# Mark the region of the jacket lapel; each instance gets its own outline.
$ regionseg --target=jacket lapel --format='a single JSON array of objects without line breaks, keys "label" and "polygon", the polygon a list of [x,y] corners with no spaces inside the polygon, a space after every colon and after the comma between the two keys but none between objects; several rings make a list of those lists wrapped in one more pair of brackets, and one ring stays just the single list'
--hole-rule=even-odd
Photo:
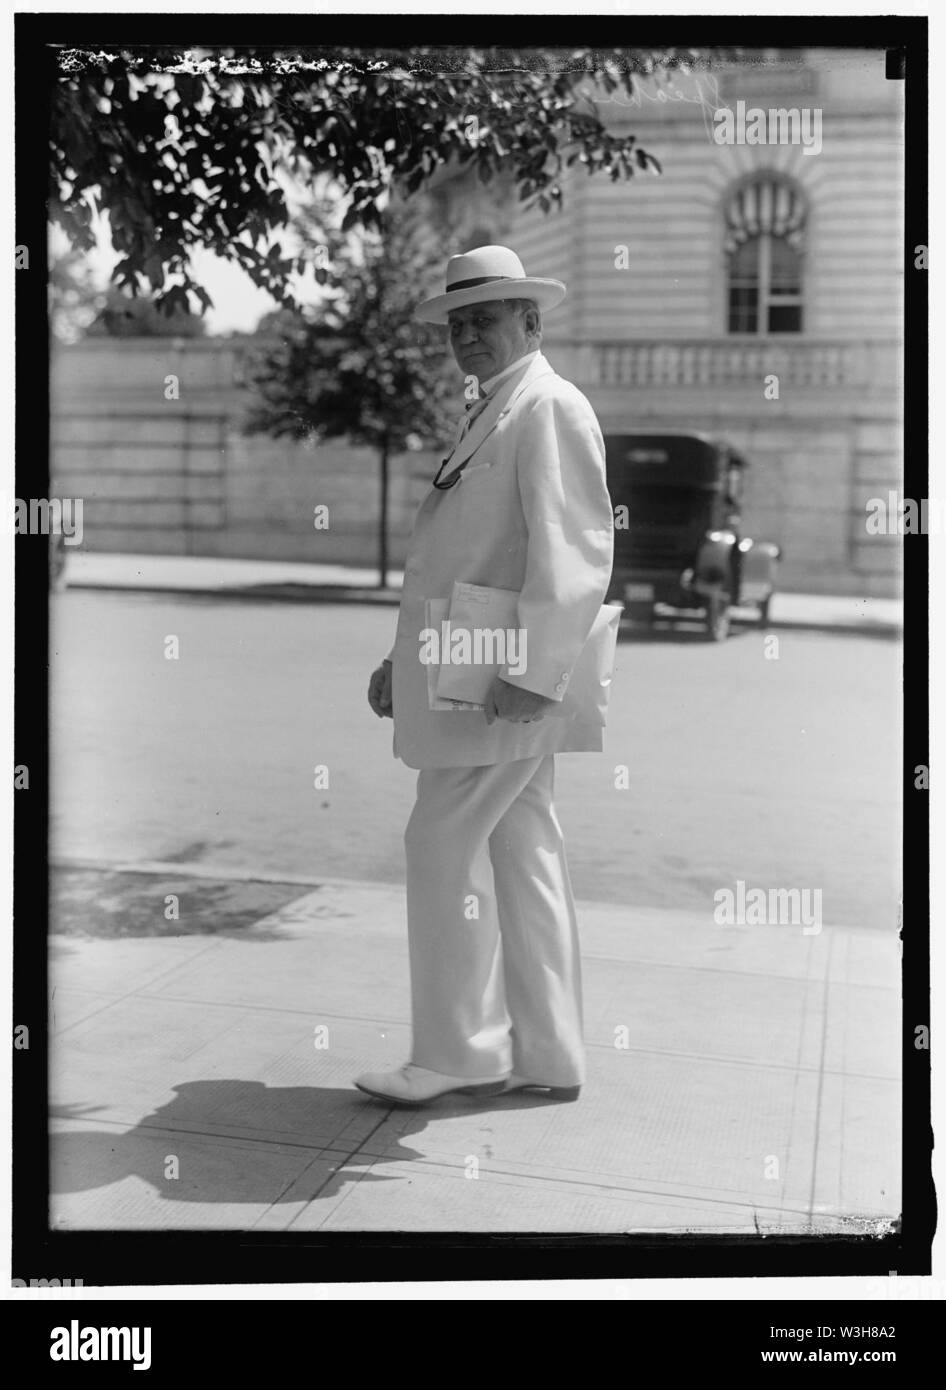
[{"label": "jacket lapel", "polygon": [[477,451],[509,411],[522,392],[538,378],[552,372],[552,368],[540,352],[529,364],[524,373],[520,375],[514,374],[497,388],[493,398],[477,418],[450,457],[451,468],[448,477]]}]

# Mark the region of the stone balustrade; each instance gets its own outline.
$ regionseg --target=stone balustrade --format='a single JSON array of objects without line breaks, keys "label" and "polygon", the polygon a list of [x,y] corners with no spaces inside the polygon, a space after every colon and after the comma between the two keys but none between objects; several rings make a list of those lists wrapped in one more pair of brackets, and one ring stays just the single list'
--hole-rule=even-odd
[{"label": "stone balustrade", "polygon": [[899,377],[899,350],[897,344],[884,341],[785,340],[757,340],[718,338],[694,340],[596,342],[585,344],[554,344],[559,354],[568,354],[574,378],[579,385],[600,388],[703,388],[752,386],[753,390],[763,377],[776,373],[782,389],[789,386],[817,390],[863,390],[878,384],[889,390]]}]

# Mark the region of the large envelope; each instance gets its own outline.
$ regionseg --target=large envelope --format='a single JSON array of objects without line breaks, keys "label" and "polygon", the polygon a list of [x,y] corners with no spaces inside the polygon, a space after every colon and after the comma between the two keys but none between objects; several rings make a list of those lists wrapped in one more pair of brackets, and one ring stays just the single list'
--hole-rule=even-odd
[{"label": "large envelope", "polygon": [[[546,710],[546,717],[581,717],[604,726],[615,663],[618,628],[623,605],[603,604],[597,614],[588,637],[571,674],[566,696]],[[517,592],[455,581],[449,605],[445,600],[427,600],[427,624],[442,634],[444,613],[450,621],[449,633],[468,632],[471,650],[477,656],[493,654],[488,643],[478,651],[473,630],[518,630]],[[428,666],[428,694],[430,709],[482,708],[489,689],[504,660]],[[504,656],[510,664],[511,651],[508,644]]]},{"label": "large envelope", "polygon": [[[437,688],[440,674],[443,668],[440,664],[430,662],[426,667],[428,702],[428,708],[434,711],[483,710],[483,702],[468,702],[439,696]],[[425,627],[441,634],[443,622],[447,619],[450,601],[446,599],[427,599],[425,603]]]}]

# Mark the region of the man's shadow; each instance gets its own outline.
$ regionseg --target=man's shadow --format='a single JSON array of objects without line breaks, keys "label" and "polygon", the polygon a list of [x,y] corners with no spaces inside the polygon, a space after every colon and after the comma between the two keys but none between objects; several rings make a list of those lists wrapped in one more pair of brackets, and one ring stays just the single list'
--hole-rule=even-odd
[{"label": "man's shadow", "polygon": [[[50,1196],[54,1207],[56,1195],[97,1191],[136,1175],[167,1201],[254,1206],[336,1199],[347,1183],[403,1181],[403,1174],[367,1172],[372,1166],[424,1160],[426,1155],[403,1141],[424,1131],[428,1120],[496,1108],[497,1101],[454,1095],[444,1097],[428,1108],[393,1107],[372,1100],[356,1090],[312,1086],[274,1087],[251,1080],[218,1079],[186,1082],[174,1087],[174,1098],[143,1118],[130,1131],[64,1130],[50,1135]],[[51,1108],[51,1119],[94,1120],[97,1107],[65,1105]],[[500,1099],[504,1109],[540,1105],[540,1098],[514,1094]]]}]

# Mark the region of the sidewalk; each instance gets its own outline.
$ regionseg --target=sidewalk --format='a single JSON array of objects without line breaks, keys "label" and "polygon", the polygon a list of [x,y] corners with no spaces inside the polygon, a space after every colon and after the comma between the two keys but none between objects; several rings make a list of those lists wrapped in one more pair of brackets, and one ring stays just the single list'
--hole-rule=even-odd
[{"label": "sidewalk", "polygon": [[[253,1229],[259,1231],[828,1232],[882,1229],[899,1215],[899,944],[893,936],[838,927],[805,937],[799,927],[719,927],[708,915],[580,903],[589,1075],[577,1104],[557,1104],[523,1093],[487,1100],[451,1095],[424,1109],[399,1109],[366,1099],[350,1083],[360,1071],[400,1065],[409,1048],[408,968],[403,887],[374,883],[285,881],[215,868],[150,863],[131,866],[64,864],[54,870],[51,950],[51,1224],[58,1229]],[[180,920],[163,918],[168,894],[179,897]]]},{"label": "sidewalk", "polygon": [[[377,588],[378,572],[372,569],[263,560],[81,552],[68,553],[66,579],[68,587],[187,594],[215,594],[221,597],[278,599],[282,601],[399,603],[403,572],[391,569],[386,590]],[[796,628],[835,631],[862,631],[868,634],[894,636],[902,631],[902,606],[897,599],[802,594],[777,592],[772,601],[767,629]],[[754,612],[746,610],[746,619],[754,622]]]}]

